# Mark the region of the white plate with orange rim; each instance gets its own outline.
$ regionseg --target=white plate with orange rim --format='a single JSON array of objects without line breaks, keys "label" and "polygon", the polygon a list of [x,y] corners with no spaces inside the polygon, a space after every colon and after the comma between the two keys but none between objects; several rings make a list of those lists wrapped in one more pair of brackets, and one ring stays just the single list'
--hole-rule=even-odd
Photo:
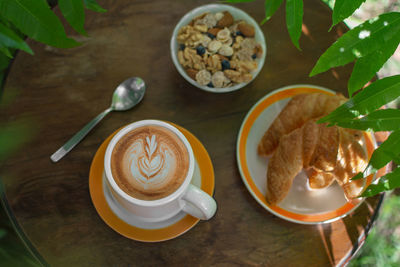
[{"label": "white plate with orange rim", "polygon": [[[363,198],[356,199],[349,201],[345,198],[344,194],[340,186],[335,182],[327,188],[315,190],[309,188],[306,174],[303,170],[295,178],[292,186],[288,194],[284,200],[277,205],[271,205],[267,203],[265,198],[266,192],[266,177],[268,162],[268,158],[257,155],[257,146],[262,137],[276,117],[293,96],[304,93],[323,93],[333,95],[335,92],[326,88],[312,85],[293,85],[278,89],[270,93],[261,99],[250,109],[243,122],[239,132],[237,143],[237,160],[240,173],[244,183],[250,193],[260,205],[273,214],[283,219],[293,222],[303,224],[314,224],[329,223],[344,217],[356,209],[362,203]],[[369,133],[365,133],[363,139],[364,146],[370,158],[376,145],[374,137]],[[374,178],[372,175],[366,179],[366,185],[370,185]]]}]

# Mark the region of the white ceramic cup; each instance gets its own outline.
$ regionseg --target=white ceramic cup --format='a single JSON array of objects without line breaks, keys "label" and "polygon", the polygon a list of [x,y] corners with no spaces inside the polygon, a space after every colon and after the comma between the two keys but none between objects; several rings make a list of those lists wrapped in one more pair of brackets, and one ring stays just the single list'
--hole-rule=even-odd
[{"label": "white ceramic cup", "polygon": [[[105,173],[106,179],[106,183],[110,191],[117,202],[134,216],[145,222],[157,222],[166,220],[183,211],[193,216],[203,220],[208,220],[215,214],[217,206],[215,200],[205,192],[190,183],[194,172],[195,160],[192,148],[184,135],[175,127],[165,122],[156,120],[142,120],[128,125],[119,131],[111,140],[106,150],[104,162]],[[127,194],[118,186],[113,177],[111,169],[111,157],[113,149],[119,140],[127,133],[135,129],[146,125],[153,126],[160,126],[165,128],[176,134],[184,144],[187,150],[189,158],[189,167],[186,178],[178,189],[171,194],[163,198],[154,200],[143,200],[135,198]]]}]

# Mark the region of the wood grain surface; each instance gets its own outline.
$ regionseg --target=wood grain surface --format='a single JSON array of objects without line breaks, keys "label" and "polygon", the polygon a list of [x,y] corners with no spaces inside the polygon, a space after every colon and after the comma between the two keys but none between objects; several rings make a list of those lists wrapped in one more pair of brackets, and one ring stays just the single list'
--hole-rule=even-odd
[{"label": "wood grain surface", "polygon": [[[290,41],[285,24],[284,8],[280,8],[272,19],[262,27],[267,43],[267,54],[264,67],[259,75],[251,84],[234,93],[215,94],[199,90],[184,80],[174,67],[169,53],[169,42],[174,26],[185,13],[208,1],[154,1],[104,0],[98,2],[109,11],[101,14],[88,11],[85,26],[90,37],[79,37],[72,30],[68,33],[82,42],[81,46],[71,49],[57,49],[29,41],[35,56],[20,52],[13,63],[5,85],[5,92],[18,92],[12,104],[0,110],[2,121],[13,121],[18,118],[26,118],[34,124],[37,130],[30,141],[2,164],[1,171],[7,200],[17,221],[28,239],[48,264],[55,266],[230,266],[327,266],[341,264],[348,256],[369,222],[378,202],[379,198],[370,198],[351,215],[334,223],[317,226],[308,226],[291,223],[278,218],[263,209],[250,195],[241,180],[235,158],[236,141],[240,125],[251,106],[264,95],[282,86],[305,83],[324,86],[345,94],[347,81],[351,72],[351,66],[335,69],[309,79],[308,74],[318,58],[346,29],[342,23],[329,32],[332,11],[319,0],[304,0],[304,35],[299,39],[302,51],[298,51]],[[121,126],[141,119],[157,119],[171,121],[186,128],[200,139],[208,151],[214,164],[216,181],[215,198],[218,204],[217,215],[209,221],[200,223],[190,231],[175,239],[159,243],[141,243],[122,237],[111,229],[100,219],[91,202],[88,186],[88,175],[91,161],[96,151],[105,138]],[[146,81],[148,90],[142,103],[131,111],[111,113],[71,152],[56,165],[50,161],[49,156],[90,120],[109,106],[113,90],[121,81],[132,76],[140,76]],[[264,18],[263,1],[237,5],[260,22]]]}]

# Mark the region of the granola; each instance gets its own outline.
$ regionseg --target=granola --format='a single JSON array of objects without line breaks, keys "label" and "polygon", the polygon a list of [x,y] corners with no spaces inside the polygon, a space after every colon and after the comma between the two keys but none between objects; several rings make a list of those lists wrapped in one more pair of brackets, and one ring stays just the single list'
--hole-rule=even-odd
[{"label": "granola", "polygon": [[189,76],[201,85],[210,87],[221,88],[232,86],[240,83],[252,81],[252,74],[257,68],[257,59],[262,57],[263,53],[262,46],[255,41],[255,31],[254,26],[242,20],[234,20],[233,16],[227,11],[214,13],[207,12],[195,18],[187,25],[182,27],[178,32],[177,40],[179,45],[178,60]]}]

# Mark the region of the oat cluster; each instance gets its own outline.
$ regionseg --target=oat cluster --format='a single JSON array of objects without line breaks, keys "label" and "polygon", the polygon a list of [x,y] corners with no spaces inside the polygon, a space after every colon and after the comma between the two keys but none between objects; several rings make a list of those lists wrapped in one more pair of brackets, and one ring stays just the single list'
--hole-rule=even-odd
[{"label": "oat cluster", "polygon": [[248,82],[253,78],[252,71],[257,70],[257,63],[256,59],[261,57],[263,52],[261,45],[255,41],[255,27],[242,20],[235,21],[232,15],[228,11],[215,13],[205,13],[195,18],[187,25],[182,27],[178,32],[177,39],[179,45],[178,58],[179,63],[183,66],[187,74],[200,85],[211,87],[220,88],[232,86],[239,83]]}]

